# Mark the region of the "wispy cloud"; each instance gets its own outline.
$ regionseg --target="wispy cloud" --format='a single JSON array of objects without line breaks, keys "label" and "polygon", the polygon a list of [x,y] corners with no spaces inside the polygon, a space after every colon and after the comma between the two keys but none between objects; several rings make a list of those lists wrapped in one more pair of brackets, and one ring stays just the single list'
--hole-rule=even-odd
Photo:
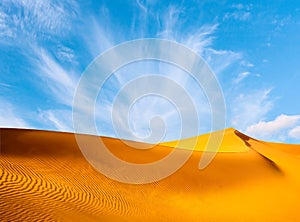
[{"label": "wispy cloud", "polygon": [[281,114],[271,121],[260,121],[257,123],[248,127],[247,126],[246,133],[247,133],[252,136],[259,139],[276,140],[285,140],[288,136],[296,138],[298,138],[299,128],[293,128],[300,120],[300,115],[296,115],[290,116],[282,114]]},{"label": "wispy cloud", "polygon": [[40,37],[43,38],[47,38],[51,35],[64,35],[70,27],[72,18],[74,19],[76,15],[77,5],[75,1],[64,1],[64,2],[53,0],[49,1],[37,0],[39,1],[31,0],[26,0],[22,1],[14,0],[3,0],[0,4],[0,33],[3,38],[9,38],[5,40],[14,39],[14,45],[16,41],[20,41],[20,38],[15,38],[22,36],[22,41],[24,38],[35,39]]},{"label": "wispy cloud", "polygon": [[14,37],[14,33],[13,30],[12,30],[7,22],[8,18],[8,15],[4,12],[0,10],[0,33],[1,39],[6,38],[10,38]]},{"label": "wispy cloud", "polygon": [[40,110],[38,114],[39,115],[39,119],[47,126],[47,129],[60,130],[58,131],[69,132],[73,132],[72,123],[72,111],[70,110]]},{"label": "wispy cloud", "polygon": [[224,17],[224,20],[231,19],[231,18],[237,20],[246,21],[250,19],[251,17],[251,13],[246,11],[238,11],[236,12],[226,13]]},{"label": "wispy cloud", "polygon": [[59,45],[57,51],[57,57],[59,61],[73,63],[71,64],[77,63],[76,58],[75,51],[70,48],[63,45]]},{"label": "wispy cloud", "polygon": [[233,4],[232,3],[231,8],[241,10],[243,9],[248,11],[252,9],[253,7],[253,5],[251,4],[244,4],[241,3],[237,4]]},{"label": "wispy cloud", "polygon": [[[13,102],[7,102],[1,107],[9,107],[7,111],[0,116],[2,125],[17,127],[30,127],[27,122],[37,122],[33,116],[40,115],[41,124],[37,123],[31,127],[42,127],[43,123],[45,128],[71,131],[64,121],[66,120],[64,112],[57,111],[57,106],[65,105],[71,107],[74,92],[79,76],[73,69],[77,61],[74,50],[64,45],[63,42],[64,37],[71,31],[72,25],[78,12],[78,7],[75,1],[69,0],[64,2],[53,0],[48,1],[38,0],[40,1],[26,0],[22,1],[14,0],[11,1],[5,0],[0,2],[0,44],[14,47],[15,53],[20,53],[30,74],[34,80],[35,86],[40,91],[41,95],[46,94],[53,101],[51,105],[54,111],[45,110],[42,116],[38,107],[44,107],[45,104],[32,104],[32,110],[18,110],[14,108]],[[3,83],[2,86],[9,87],[9,85]],[[60,43],[56,43],[58,38]],[[48,122],[44,120],[48,118]]]},{"label": "wispy cloud", "polygon": [[248,76],[250,75],[250,72],[246,71],[241,73],[232,81],[236,84],[238,84],[239,83]]},{"label": "wispy cloud", "polygon": [[[221,74],[229,67],[237,62],[242,60],[243,56],[242,53],[229,50],[222,50],[213,48],[213,44],[215,37],[215,33],[217,30],[219,25],[218,23],[208,24],[201,24],[196,23],[191,27],[187,27],[185,22],[181,15],[186,11],[182,8],[173,6],[170,6],[165,12],[163,17],[159,17],[159,21],[161,25],[162,29],[158,34],[158,37],[167,39],[175,41],[180,43],[188,47],[204,58],[211,67],[213,71],[217,74]],[[250,64],[249,62],[244,61],[245,63]]]},{"label": "wispy cloud", "polygon": [[[79,75],[76,71],[77,59],[74,50],[64,44],[64,40],[72,30],[73,25],[77,18],[79,12],[79,8],[76,1],[68,0],[63,2],[55,0],[44,1],[26,0],[22,1],[14,0],[5,0],[0,2],[0,44],[12,46],[16,49],[16,53],[20,53],[26,62],[26,66],[32,69],[28,70],[34,80],[35,86],[40,91],[41,95],[45,94],[52,101],[51,105],[53,110],[48,111],[49,107],[45,104],[32,104],[32,108],[31,113],[37,113],[44,112],[42,116],[41,122],[51,129],[70,130],[69,126],[65,125],[64,121],[66,120],[65,116],[66,111],[58,111],[57,108],[62,106],[70,108],[72,106],[73,96]],[[25,125],[23,119],[18,118],[18,116],[26,116],[29,122],[35,122],[29,119],[33,115],[24,113],[29,111],[17,111],[17,115],[11,111],[4,115],[9,115],[13,118],[8,117],[4,119],[8,125],[16,125],[21,127]],[[48,110],[42,111],[35,109],[41,109],[42,106]],[[43,120],[48,117],[49,123]],[[42,124],[37,124],[40,128]],[[70,111],[68,115],[72,115]]]},{"label": "wispy cloud", "polygon": [[[74,72],[70,70],[66,70],[61,66],[59,62],[58,62],[51,56],[49,52],[42,48],[36,48],[35,51],[37,55],[37,59],[38,69],[36,73],[43,82],[43,89],[51,95],[55,96],[55,98],[63,104],[71,106],[73,101],[73,96],[77,84],[78,76]],[[50,89],[50,94],[49,92]]]},{"label": "wispy cloud", "polygon": [[223,20],[233,19],[241,21],[246,21],[251,19],[252,13],[251,15],[251,10],[253,7],[253,5],[249,4],[233,4],[231,8],[231,11],[224,14]]},{"label": "wispy cloud", "polygon": [[253,92],[249,92],[245,94],[240,94],[230,103],[231,119],[231,126],[235,127],[241,130],[245,130],[249,126],[265,119],[268,113],[273,107],[274,101],[271,99],[270,94],[271,90],[270,89],[266,90],[260,90]]},{"label": "wispy cloud", "polygon": [[166,11],[163,17],[158,17],[158,19],[161,24],[162,29],[157,35],[158,37],[171,40],[176,41],[183,44],[192,49],[200,55],[203,55],[204,50],[208,49],[212,44],[214,38],[213,34],[216,30],[219,24],[195,24],[192,30],[188,31],[183,31],[186,25],[184,21],[179,19],[181,14],[185,11],[180,8],[174,6],[170,6]]},{"label": "wispy cloud", "polygon": [[16,107],[15,107],[9,102],[1,98],[0,99],[0,108],[1,106],[0,113],[0,127],[7,127],[24,128],[28,128],[29,126],[29,124],[22,118],[22,114],[18,111]]},{"label": "wispy cloud", "polygon": [[204,56],[204,57],[213,70],[217,75],[221,75],[224,71],[232,65],[237,63],[237,62],[242,60],[243,57],[242,53],[229,50],[216,50],[211,47],[210,47],[205,51]]},{"label": "wispy cloud", "polygon": [[[106,13],[107,8],[102,8],[101,11],[102,11],[101,15],[101,19],[98,19],[94,17],[90,17],[88,21],[85,21],[87,26],[82,34],[82,38],[92,58],[94,58],[105,51],[114,46],[116,46],[114,45],[120,42],[114,39],[117,37],[113,34],[114,30],[108,27],[112,27],[114,26],[111,22],[108,11]],[[120,33],[116,33],[120,39],[123,39],[123,37]],[[90,33],[87,36],[86,33]]]},{"label": "wispy cloud", "polygon": [[147,13],[147,8],[141,0],[136,0],[137,5],[146,13]]},{"label": "wispy cloud", "polygon": [[251,68],[254,67],[254,64],[250,63],[249,61],[243,60],[241,61],[241,65],[247,67]]}]

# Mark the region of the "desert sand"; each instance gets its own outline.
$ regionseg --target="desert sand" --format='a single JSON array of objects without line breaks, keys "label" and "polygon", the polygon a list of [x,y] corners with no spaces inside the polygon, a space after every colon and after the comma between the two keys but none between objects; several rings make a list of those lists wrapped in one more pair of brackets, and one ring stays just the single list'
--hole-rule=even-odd
[{"label": "desert sand", "polygon": [[[300,191],[300,145],[292,145],[266,142],[253,139],[233,129],[227,129],[222,143],[215,158],[207,168],[199,171],[198,164],[206,143],[210,134],[199,136],[197,145],[191,156],[184,166],[172,175],[160,181],[154,183],[138,185],[121,183],[110,179],[95,170],[83,156],[77,145],[74,134],[57,132],[20,129],[1,129],[0,176],[0,221],[178,221],[300,221],[299,207]],[[162,158],[170,153],[178,141],[174,141],[158,145],[151,149],[140,150],[129,147],[118,139],[102,137],[105,143],[115,155],[124,160],[137,163],[145,163],[155,161]],[[180,147],[185,153],[191,148],[188,138]]]}]

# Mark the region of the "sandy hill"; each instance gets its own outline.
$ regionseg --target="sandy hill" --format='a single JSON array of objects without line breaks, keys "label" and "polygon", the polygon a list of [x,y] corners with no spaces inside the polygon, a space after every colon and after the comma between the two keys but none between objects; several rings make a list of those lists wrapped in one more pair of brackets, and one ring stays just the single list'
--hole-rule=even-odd
[{"label": "sandy hill", "polygon": [[[300,216],[298,212],[300,193],[300,145],[293,145],[265,142],[253,139],[233,129],[225,130],[224,139],[216,156],[209,166],[200,171],[198,165],[206,143],[212,134],[208,134],[197,137],[197,144],[191,156],[184,166],[172,175],[158,182],[140,185],[126,184],[114,181],[99,173],[86,161],[77,145],[74,134],[21,129],[0,129],[0,221],[153,221],[300,221]],[[151,149],[138,150],[130,147],[118,139],[110,138],[102,138],[112,153],[124,160],[136,163],[146,163],[158,160],[172,152],[178,141],[173,141],[155,146]],[[180,147],[184,153],[193,148],[191,144],[192,138],[180,142]],[[95,139],[92,135],[86,138]]]},{"label": "sandy hill", "polygon": [[195,137],[190,138],[179,141],[178,140],[169,142],[161,143],[161,145],[172,147],[176,147],[178,148],[199,151],[205,151],[206,145],[209,139],[212,135],[219,134],[219,136],[223,137],[223,139],[221,145],[217,151],[218,152],[246,152],[250,150],[250,147],[244,145],[247,140],[247,136],[243,134],[232,128],[229,128],[224,130],[206,134]]}]

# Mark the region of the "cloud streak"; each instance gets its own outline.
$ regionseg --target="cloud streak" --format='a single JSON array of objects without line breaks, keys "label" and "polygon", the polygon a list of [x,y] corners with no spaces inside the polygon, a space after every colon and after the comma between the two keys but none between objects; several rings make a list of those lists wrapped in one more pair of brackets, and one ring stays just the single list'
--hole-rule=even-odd
[{"label": "cloud streak", "polygon": [[78,78],[72,71],[68,71],[63,68],[47,51],[41,48],[37,48],[36,50],[38,62],[37,61],[38,67],[38,71],[36,74],[44,81],[43,87],[47,92],[50,88],[51,93],[49,94],[55,96],[57,100],[63,104],[70,106],[72,105],[73,97],[77,83]]},{"label": "cloud streak", "polygon": [[237,78],[232,81],[236,84],[237,84],[241,82],[243,80],[250,75],[250,72],[246,71],[241,73],[237,76]]}]

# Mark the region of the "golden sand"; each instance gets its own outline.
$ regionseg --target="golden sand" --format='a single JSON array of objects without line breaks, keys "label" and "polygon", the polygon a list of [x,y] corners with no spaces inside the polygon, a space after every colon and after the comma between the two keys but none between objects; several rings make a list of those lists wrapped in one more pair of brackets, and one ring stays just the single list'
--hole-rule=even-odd
[{"label": "golden sand", "polygon": [[[200,136],[196,148],[185,165],[172,175],[158,182],[141,185],[124,184],[110,179],[93,169],[80,152],[74,134],[42,131],[14,129],[1,129],[0,178],[0,221],[177,221],[300,221],[299,207],[300,191],[300,145],[293,145],[270,143],[256,140],[246,136],[233,129],[226,129],[224,139],[215,158],[208,167],[203,170],[199,170],[198,165],[209,135]],[[137,163],[145,163],[154,161],[162,158],[170,153],[177,141],[162,144],[147,150],[139,150],[126,146],[121,140],[110,138],[102,138],[105,143],[115,155],[124,160]],[[188,138],[184,143],[183,149],[191,149]]]}]

